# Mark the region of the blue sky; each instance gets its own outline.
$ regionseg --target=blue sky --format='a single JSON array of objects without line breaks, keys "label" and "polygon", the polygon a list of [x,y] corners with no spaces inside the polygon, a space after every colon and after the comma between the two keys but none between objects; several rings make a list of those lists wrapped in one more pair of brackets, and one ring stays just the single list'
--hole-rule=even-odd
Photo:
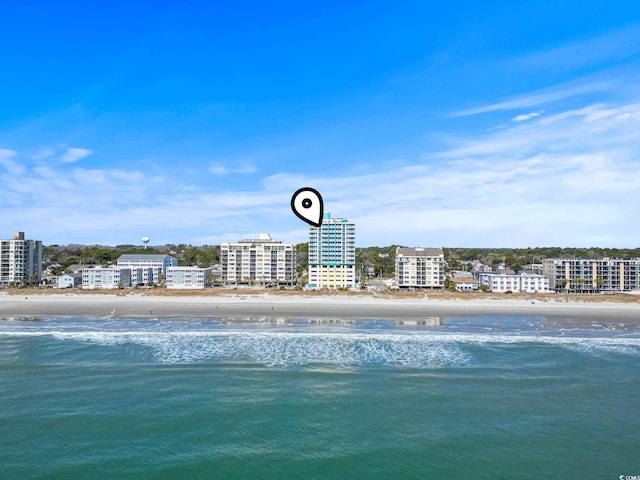
[{"label": "blue sky", "polygon": [[326,212],[356,222],[358,246],[401,244],[410,246],[483,247],[571,246],[636,247],[640,246],[640,3],[567,1],[495,2],[354,1],[346,2],[153,2],[34,2],[0,1],[0,213],[0,237],[7,238],[17,229],[47,244],[138,244],[145,234],[155,243],[215,244],[268,232],[281,241],[307,242],[307,227],[290,210],[290,197],[299,187],[314,187],[323,194]]}]

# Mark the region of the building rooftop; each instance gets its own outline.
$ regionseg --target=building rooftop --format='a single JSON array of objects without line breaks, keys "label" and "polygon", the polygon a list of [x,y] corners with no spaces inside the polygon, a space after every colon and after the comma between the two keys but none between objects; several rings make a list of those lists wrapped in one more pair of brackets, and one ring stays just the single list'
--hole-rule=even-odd
[{"label": "building rooftop", "polygon": [[123,254],[118,258],[118,262],[123,261],[164,261],[170,255],[164,254]]},{"label": "building rooftop", "polygon": [[478,280],[475,279],[471,277],[455,277],[450,280],[456,283],[479,283]]},{"label": "building rooftop", "polygon": [[68,266],[66,270],[74,271],[78,271],[84,268],[91,267],[95,265],[93,264],[72,264]]},{"label": "building rooftop", "polygon": [[167,271],[174,271],[172,272],[183,270],[194,270],[201,271],[210,270],[214,267],[208,266],[210,267],[199,267],[195,265],[190,265],[192,266],[173,266],[167,267]]},{"label": "building rooftop", "polygon": [[[258,238],[253,238],[241,239],[236,242],[235,243],[284,243],[274,239],[268,234],[259,234]],[[222,242],[225,244],[235,244],[232,242]]]},{"label": "building rooftop", "polygon": [[497,277],[501,276],[516,277],[516,276],[521,277],[546,277],[545,275],[532,272],[527,272],[521,271],[516,274],[513,270],[504,270],[497,272],[481,272],[480,275],[485,276]]},{"label": "building rooftop", "polygon": [[396,253],[397,255],[412,256],[439,256],[444,254],[443,248],[424,248],[418,247],[414,248],[398,247]]}]

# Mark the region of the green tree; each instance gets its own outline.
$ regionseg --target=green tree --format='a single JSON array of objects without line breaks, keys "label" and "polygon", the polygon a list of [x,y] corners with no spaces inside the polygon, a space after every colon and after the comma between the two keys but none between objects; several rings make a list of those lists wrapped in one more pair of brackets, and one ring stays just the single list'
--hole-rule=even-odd
[{"label": "green tree", "polygon": [[455,291],[456,289],[456,284],[447,276],[444,281],[444,288],[450,291]]},{"label": "green tree", "polygon": [[70,256],[65,259],[65,260],[60,263],[65,271],[70,265],[77,264],[81,263],[81,259],[79,257],[75,256]]},{"label": "green tree", "polygon": [[301,243],[297,244],[296,251],[296,271],[299,277],[307,270],[308,266],[308,243]]},{"label": "green tree", "polygon": [[54,266],[50,267],[51,274],[58,276],[63,274],[64,272],[64,268],[61,266]]}]

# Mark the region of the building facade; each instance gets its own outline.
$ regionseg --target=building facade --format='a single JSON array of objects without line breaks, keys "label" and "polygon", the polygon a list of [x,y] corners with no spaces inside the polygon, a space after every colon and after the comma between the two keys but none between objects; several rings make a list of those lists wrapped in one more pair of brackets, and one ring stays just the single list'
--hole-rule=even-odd
[{"label": "building facade", "polygon": [[208,282],[211,275],[212,268],[202,268],[191,266],[174,266],[172,267],[168,267],[166,273],[166,288],[171,289],[204,289]]},{"label": "building facade", "polygon": [[331,289],[345,288],[354,290],[359,280],[356,275],[355,256],[355,224],[343,218],[331,218],[329,213],[325,213],[320,227],[309,226],[308,281],[307,287],[314,289],[326,288]]},{"label": "building facade", "polygon": [[526,272],[522,272],[518,274],[490,273],[478,273],[478,280],[481,285],[487,285],[491,292],[504,293],[504,292],[543,293],[547,293],[550,291],[549,284],[549,279],[547,276]]},{"label": "building facade", "polygon": [[129,288],[132,286],[131,281],[131,269],[129,268],[112,266],[108,267],[99,267],[87,268],[82,269],[82,289],[108,289]]},{"label": "building facade", "polygon": [[153,283],[158,284],[162,283],[168,267],[177,266],[178,262],[177,259],[171,256],[162,254],[122,254],[117,261],[117,265],[121,267],[128,267],[133,269],[142,268],[142,274],[141,278],[132,278],[133,285],[144,284],[149,284]]},{"label": "building facade", "polygon": [[477,262],[472,268],[472,273],[489,273],[493,271],[492,267],[489,265],[485,265],[480,262]]},{"label": "building facade", "polygon": [[608,258],[596,259],[544,259],[542,263],[543,273],[550,279],[550,288],[559,293],[590,293],[613,292],[627,292],[640,290],[640,259],[612,259]]},{"label": "building facade", "polygon": [[[158,274],[154,274],[154,269],[151,267],[123,267],[131,269],[131,285],[135,287],[136,286],[149,285],[150,283],[160,283],[162,276],[161,278]],[[157,282],[153,281],[156,277],[158,280]]]},{"label": "building facade", "polygon": [[455,290],[461,292],[470,292],[475,291],[479,289],[479,281],[472,277],[456,277],[451,279],[455,286]]},{"label": "building facade", "polygon": [[267,234],[260,234],[258,239],[248,240],[241,240],[235,243],[225,242],[221,244],[220,265],[221,280],[226,283],[238,285],[243,284],[277,285],[292,286],[297,282],[296,269],[296,243],[285,243],[274,240]]},{"label": "building facade", "polygon": [[42,275],[42,242],[38,240],[25,240],[23,232],[15,231],[11,240],[0,240],[0,286],[16,285],[33,282],[40,283]]},{"label": "building facade", "polygon": [[56,286],[60,289],[65,288],[75,288],[79,286],[81,281],[81,275],[77,274],[64,274],[57,278]]},{"label": "building facade", "polygon": [[416,248],[396,247],[395,272],[397,285],[400,289],[409,288],[443,288],[445,279],[444,270],[445,264],[443,248]]}]

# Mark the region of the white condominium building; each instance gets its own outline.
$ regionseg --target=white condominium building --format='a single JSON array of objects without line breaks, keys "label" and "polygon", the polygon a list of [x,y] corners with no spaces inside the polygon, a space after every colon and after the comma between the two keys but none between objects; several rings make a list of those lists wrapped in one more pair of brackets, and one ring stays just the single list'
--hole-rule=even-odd
[{"label": "white condominium building", "polygon": [[16,232],[13,232],[13,238],[9,240],[0,240],[0,286],[7,286],[11,284],[22,284],[28,282],[40,282],[42,273],[42,242],[38,240],[25,240],[23,232]]},{"label": "white condominium building", "polygon": [[82,269],[82,289],[110,289],[127,288],[131,287],[131,269],[123,267],[112,266],[108,267],[95,267]]},{"label": "white condominium building", "polygon": [[202,268],[191,266],[175,266],[171,267],[168,267],[166,273],[166,288],[171,289],[204,289],[211,275],[212,268]]},{"label": "white condominium building", "polygon": [[445,263],[444,256],[444,252],[442,248],[414,248],[396,247],[395,271],[398,288],[443,288],[445,279],[444,270]]},{"label": "white condominium building", "polygon": [[329,213],[325,213],[321,227],[309,226],[308,279],[308,287],[313,289],[326,288],[332,289],[345,288],[354,289],[358,281],[356,274],[355,261],[355,224],[346,219],[338,218],[331,218]]},{"label": "white condominium building", "polygon": [[544,259],[542,263],[542,271],[550,280],[550,288],[556,292],[565,293],[627,292],[640,290],[640,259],[613,259],[609,258],[593,259],[582,259],[570,258],[568,259]]},{"label": "white condominium building", "polygon": [[258,283],[264,285],[280,285],[293,286],[296,282],[296,243],[285,243],[273,240],[269,234],[260,234],[258,239],[242,240],[234,243],[226,242],[222,243],[220,256],[221,266],[221,280],[231,284],[249,284]]},{"label": "white condominium building", "polygon": [[549,279],[547,276],[526,272],[522,272],[516,275],[496,273],[478,273],[478,279],[480,284],[488,286],[491,292],[503,293],[509,291],[516,293],[518,292],[531,293],[549,293]]},{"label": "white condominium building", "polygon": [[163,254],[122,254],[117,261],[117,265],[123,267],[129,267],[133,269],[138,268],[142,268],[142,278],[137,278],[136,274],[132,280],[133,285],[154,283],[157,284],[162,283],[162,279],[166,274],[166,268],[173,266],[177,266],[178,262],[176,258]]},{"label": "white condominium building", "polygon": [[130,268],[131,272],[131,284],[133,287],[143,285],[147,285],[150,283],[152,283],[154,278],[158,278],[158,283],[160,283],[160,279],[159,276],[154,276],[154,269],[150,267],[141,268],[131,267],[124,267],[126,268]]}]

